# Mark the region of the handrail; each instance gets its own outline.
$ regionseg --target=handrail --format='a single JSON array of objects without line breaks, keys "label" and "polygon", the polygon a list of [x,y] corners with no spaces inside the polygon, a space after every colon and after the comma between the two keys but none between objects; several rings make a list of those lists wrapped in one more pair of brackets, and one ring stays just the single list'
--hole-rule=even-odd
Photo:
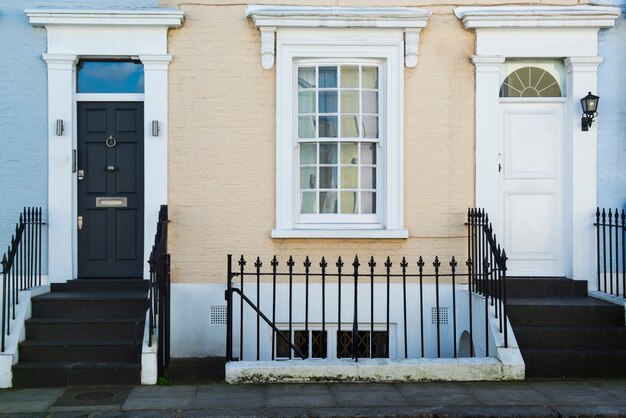
[{"label": "handrail", "polygon": [[597,272],[597,285],[599,291],[618,297],[620,296],[620,272],[622,277],[621,296],[626,300],[626,210],[622,209],[621,212],[616,208],[616,210],[603,208],[602,210],[598,207],[596,213],[596,221],[594,225],[596,228],[596,250]]},{"label": "handrail", "polygon": [[11,321],[16,319],[16,307],[19,303],[19,292],[35,286],[41,285],[42,267],[42,208],[29,207],[23,209],[19,216],[19,220],[15,227],[15,231],[11,238],[11,242],[1,259],[2,271],[2,304],[0,314],[0,330],[1,334],[0,341],[0,353],[5,351],[6,338],[11,332]]},{"label": "handrail", "polygon": [[148,262],[150,267],[149,306],[149,333],[148,346],[152,347],[155,332],[157,336],[157,361],[158,375],[162,376],[169,363],[170,355],[170,256],[168,252],[168,205],[161,205],[158,218],[154,244]]}]

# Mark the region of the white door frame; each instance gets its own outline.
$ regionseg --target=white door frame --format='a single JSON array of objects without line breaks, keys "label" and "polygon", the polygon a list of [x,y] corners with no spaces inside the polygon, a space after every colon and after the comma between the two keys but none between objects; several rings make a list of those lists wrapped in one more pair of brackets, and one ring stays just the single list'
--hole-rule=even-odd
[{"label": "white door frame", "polygon": [[[145,189],[144,242],[144,259],[147,260],[151,247],[160,205],[167,203],[167,115],[168,69],[171,57],[167,52],[167,28],[182,26],[183,12],[169,9],[86,10],[88,9],[35,9],[25,10],[32,26],[46,27],[48,51],[43,56],[48,68],[48,236],[49,243],[48,274],[49,282],[64,282],[77,276],[77,180],[73,168],[73,151],[77,147],[76,102],[85,98],[104,99],[104,95],[79,96],[75,94],[76,64],[81,57],[119,57],[123,58],[138,57],[144,66],[144,167]],[[62,120],[65,128],[62,135],[56,136],[56,120]],[[155,120],[159,122],[159,133],[157,137],[152,136],[151,123]],[[124,95],[107,95],[117,101]],[[148,275],[147,262],[144,268],[144,278]]]},{"label": "white door frame", "polygon": [[600,28],[612,27],[621,12],[619,8],[591,6],[564,7],[526,6],[487,6],[483,7],[459,7],[455,9],[456,16],[462,20],[465,27],[476,31],[476,54],[472,58],[476,72],[476,206],[485,208],[496,226],[500,223],[498,185],[499,144],[501,131],[500,120],[494,123],[493,116],[499,114],[500,69],[506,58],[541,58],[564,59],[567,75],[567,98],[565,119],[563,167],[565,250],[565,273],[570,278],[589,281],[590,289],[594,289],[595,261],[595,248],[593,218],[596,207],[597,122],[588,132],[582,132],[580,125],[581,109],[579,100],[590,91],[597,92],[597,68],[603,59],[597,55],[597,35]]}]

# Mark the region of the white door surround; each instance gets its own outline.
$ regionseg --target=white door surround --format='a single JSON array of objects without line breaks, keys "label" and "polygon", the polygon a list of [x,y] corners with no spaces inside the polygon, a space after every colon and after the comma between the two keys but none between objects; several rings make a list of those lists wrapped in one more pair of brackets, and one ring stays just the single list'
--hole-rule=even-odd
[{"label": "white door surround", "polygon": [[[182,26],[183,11],[168,9],[124,9],[96,10],[81,8],[77,9],[30,9],[25,11],[32,26],[46,27],[48,51],[42,55],[48,66],[48,192],[49,252],[48,278],[50,282],[64,282],[77,276],[77,180],[73,168],[73,152],[77,145],[76,106],[76,64],[81,57],[98,58],[138,58],[144,66],[144,140],[145,178],[150,180],[145,183],[144,260],[149,255],[160,205],[167,203],[167,156],[168,68],[171,58],[167,51],[167,30]],[[80,95],[80,100],[124,100],[123,95]],[[61,136],[56,135],[55,125],[58,119],[63,120],[65,130]],[[158,121],[160,130],[157,137],[152,136],[151,124],[153,120]],[[127,100],[141,100],[140,95],[128,95]],[[144,277],[148,274],[148,267],[146,262]]]},{"label": "white door surround", "polygon": [[508,274],[512,276],[565,276],[564,256],[563,199],[563,137],[565,98],[544,99],[503,99],[500,104],[501,110],[502,132],[500,145],[501,161],[499,203],[501,213],[497,214],[502,226],[499,240],[507,251],[508,263]]},{"label": "white door surround", "polygon": [[597,123],[587,132],[582,132],[580,126],[581,109],[579,101],[588,91],[597,92],[597,67],[602,61],[597,49],[599,29],[612,27],[620,14],[620,8],[591,6],[553,7],[531,6],[487,6],[483,7],[458,7],[454,11],[466,28],[476,31],[476,54],[472,58],[476,73],[476,206],[485,208],[498,231],[501,226],[498,170],[499,158],[498,152],[502,129],[500,119],[494,121],[493,115],[499,114],[499,89],[502,82],[500,72],[501,66],[507,58],[541,58],[564,59],[567,74],[563,158],[563,205],[565,274],[572,279],[588,280],[592,290],[595,267],[593,216],[596,206]]}]

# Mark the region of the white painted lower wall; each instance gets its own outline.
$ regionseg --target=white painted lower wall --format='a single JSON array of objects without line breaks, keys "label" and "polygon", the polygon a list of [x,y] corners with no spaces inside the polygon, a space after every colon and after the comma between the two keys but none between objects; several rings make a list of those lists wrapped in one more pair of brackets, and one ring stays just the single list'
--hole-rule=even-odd
[{"label": "white painted lower wall", "polygon": [[32,297],[48,292],[50,289],[49,285],[43,285],[19,292],[18,298],[20,303],[16,305],[15,315],[15,319],[10,321],[10,335],[5,337],[5,351],[0,353],[0,388],[7,388],[12,387],[12,365],[19,361],[19,355],[18,344],[26,338],[24,322],[30,318],[32,313],[31,302]]}]

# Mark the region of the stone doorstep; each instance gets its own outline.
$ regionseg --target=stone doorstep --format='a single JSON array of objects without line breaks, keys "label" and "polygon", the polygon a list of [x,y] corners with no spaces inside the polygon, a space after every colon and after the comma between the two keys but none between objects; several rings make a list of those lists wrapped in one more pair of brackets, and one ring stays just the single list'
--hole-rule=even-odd
[{"label": "stone doorstep", "polygon": [[349,359],[333,360],[297,360],[246,362],[246,361],[226,363],[226,383],[287,383],[334,382],[412,382],[435,381],[488,381],[519,380],[523,378],[510,371],[512,369],[495,358],[456,358],[454,359],[360,359],[357,363]]}]

